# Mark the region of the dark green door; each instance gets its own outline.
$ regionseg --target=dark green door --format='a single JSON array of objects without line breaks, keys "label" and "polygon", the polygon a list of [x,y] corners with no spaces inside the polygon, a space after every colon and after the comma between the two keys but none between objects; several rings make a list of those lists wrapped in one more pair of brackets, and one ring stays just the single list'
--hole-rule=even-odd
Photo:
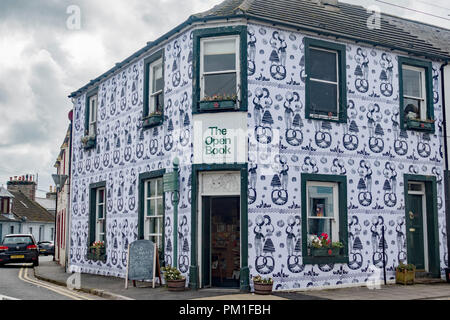
[{"label": "dark green door", "polygon": [[202,233],[202,252],[203,250],[202,259],[202,287],[206,287],[211,286],[211,197],[202,197],[202,211],[203,218]]},{"label": "dark green door", "polygon": [[424,242],[423,209],[423,195],[412,195],[408,195],[409,205],[409,210],[407,218],[407,230],[408,258],[408,262],[414,264],[417,270],[424,270],[425,268]]}]

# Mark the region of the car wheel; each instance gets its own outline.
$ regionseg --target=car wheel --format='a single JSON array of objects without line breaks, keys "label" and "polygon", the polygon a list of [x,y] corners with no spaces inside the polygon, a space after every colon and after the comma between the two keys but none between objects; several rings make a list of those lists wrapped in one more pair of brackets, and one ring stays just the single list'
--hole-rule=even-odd
[{"label": "car wheel", "polygon": [[33,265],[34,267],[39,266],[39,260],[37,260],[33,262]]}]

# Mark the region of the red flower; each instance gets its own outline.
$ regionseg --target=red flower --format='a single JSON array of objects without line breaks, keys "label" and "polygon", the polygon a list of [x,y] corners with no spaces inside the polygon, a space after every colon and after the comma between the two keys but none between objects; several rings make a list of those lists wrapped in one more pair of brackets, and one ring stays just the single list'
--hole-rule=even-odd
[{"label": "red flower", "polygon": [[327,244],[329,245],[331,241],[329,240],[327,240]]}]

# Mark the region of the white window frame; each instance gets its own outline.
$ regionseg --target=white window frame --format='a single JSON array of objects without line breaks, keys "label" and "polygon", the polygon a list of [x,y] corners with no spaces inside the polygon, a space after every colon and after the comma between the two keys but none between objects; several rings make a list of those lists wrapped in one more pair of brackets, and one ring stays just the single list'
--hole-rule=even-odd
[{"label": "white window frame", "polygon": [[310,46],[309,49],[311,54],[311,50],[323,51],[325,52],[334,53],[336,57],[336,82],[318,79],[310,77],[309,80],[310,81],[318,82],[328,84],[332,84],[336,85],[337,90],[337,97],[336,104],[337,108],[336,112],[336,116],[334,116],[330,117],[326,115],[318,114],[314,113],[315,110],[310,109],[311,115],[315,118],[319,118],[326,119],[339,120],[340,108],[340,81],[339,58],[339,51],[322,48],[313,46]]},{"label": "white window frame", "polygon": [[[95,205],[96,217],[96,230],[95,241],[106,241],[106,229],[105,227],[105,232],[101,232],[102,228],[102,227],[106,222],[106,212],[105,208],[106,188],[102,187],[96,189],[96,201]],[[100,214],[99,209],[100,205],[103,205],[103,218],[100,218]],[[103,191],[103,197],[101,200],[100,197],[100,191]]]},{"label": "white window frame", "polygon": [[96,134],[97,123],[98,103],[98,96],[99,95],[95,94],[88,98],[89,100],[89,120],[88,135],[91,136],[95,136]]},{"label": "white window frame", "polygon": [[[343,241],[339,237],[339,183],[335,182],[330,182],[312,181],[306,181],[306,198],[307,202],[306,215],[307,219],[306,223],[307,227],[307,234],[309,238],[312,234],[309,233],[309,219],[316,219],[331,220],[332,223],[331,228],[332,234],[330,235],[333,242]],[[310,200],[309,193],[309,187],[329,187],[333,188],[333,217],[323,217],[311,216]]]},{"label": "white window frame", "polygon": [[[237,101],[239,101],[239,89],[241,84],[240,69],[240,35],[233,35],[231,36],[209,37],[201,38],[200,41],[200,97],[202,101],[205,97],[205,76],[210,75],[214,75],[234,73],[236,74],[236,93]],[[235,70],[229,70],[209,72],[204,72],[204,49],[205,43],[217,41],[229,40],[230,39],[235,39],[236,44],[235,47],[235,60],[236,58],[235,66],[236,66]]]},{"label": "white window frame", "polygon": [[[422,97],[418,97],[410,96],[403,94],[403,98],[406,99],[418,100],[420,104],[420,120],[427,120],[428,116],[427,115],[427,101],[426,80],[426,69],[422,67],[417,67],[405,64],[402,64],[402,69],[405,70],[420,72],[421,76],[421,93]],[[406,80],[403,76],[402,83]]]},{"label": "white window frame", "polygon": [[156,96],[162,93],[163,93],[163,89],[159,90],[160,91],[153,92],[154,83],[152,83],[156,80],[154,77],[154,69],[160,65],[162,69],[163,79],[164,82],[164,70],[163,59],[161,58],[149,64],[147,72],[149,72],[149,81],[148,83],[149,87],[148,89],[149,95],[148,107],[149,105],[148,111],[148,115],[152,114],[152,113],[156,112],[155,97]]},{"label": "white window frame", "polygon": [[[156,244],[159,249],[162,249],[163,233],[158,233],[157,231],[164,228],[164,192],[160,195],[158,195],[158,185],[157,180],[161,180],[161,188],[163,188],[163,184],[162,177],[152,178],[144,180],[144,239],[148,240],[152,237],[156,237]],[[162,201],[162,215],[148,215],[148,201],[151,205],[152,200],[156,200],[156,208],[153,208],[153,210],[157,210],[159,201]],[[148,196],[148,189],[151,181],[155,181],[156,190],[155,192],[155,196]],[[156,232],[150,232],[150,223],[153,218],[155,221],[155,228]]]}]

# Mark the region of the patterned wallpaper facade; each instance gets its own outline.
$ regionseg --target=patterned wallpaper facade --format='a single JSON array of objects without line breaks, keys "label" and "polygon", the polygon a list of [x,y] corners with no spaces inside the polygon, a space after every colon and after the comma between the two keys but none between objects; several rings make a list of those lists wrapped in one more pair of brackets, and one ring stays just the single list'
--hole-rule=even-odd
[{"label": "patterned wallpaper facade", "polygon": [[[172,161],[177,156],[180,160],[179,238],[179,265],[183,272],[188,271],[190,254],[190,194],[189,190],[192,152],[191,132],[192,128],[192,35],[189,31],[164,46],[165,72],[164,125],[144,130],[142,126],[144,66],[145,57],[100,83],[98,89],[98,123],[96,148],[88,151],[83,150],[80,140],[84,132],[85,104],[86,94],[77,98],[74,107],[73,155],[72,170],[72,222],[70,259],[71,263],[71,270],[89,273],[125,277],[126,269],[128,244],[138,239],[138,194],[139,174],[164,169],[168,172],[172,171]],[[86,255],[88,238],[89,204],[89,184],[106,181],[107,263],[88,261]],[[173,264],[173,193],[165,193],[165,259],[167,263]]]},{"label": "patterned wallpaper facade", "polygon": [[[400,131],[399,106],[398,55],[352,44],[346,44],[347,65],[348,119],[347,124],[305,119],[305,83],[304,36],[295,32],[255,25],[248,25],[249,99],[248,129],[249,135],[249,261],[250,273],[274,277],[276,290],[346,285],[365,282],[382,264],[381,230],[385,227],[387,272],[388,279],[393,279],[396,265],[406,259],[406,238],[403,183],[403,174],[435,175],[437,179],[441,269],[449,264],[446,246],[445,210],[443,204],[443,146],[442,113],[439,63],[433,63],[434,109],[436,121],[436,134],[426,134],[413,131]],[[301,188],[301,173],[309,173],[343,175],[347,176],[348,208],[349,264],[302,265],[301,230]]]},{"label": "patterned wallpaper facade", "polygon": [[[300,33],[256,25],[248,25],[248,81],[249,193],[248,202],[249,266],[251,275],[259,274],[274,277],[276,291],[363,283],[381,264],[380,230],[386,227],[387,277],[393,278],[395,266],[406,258],[406,237],[403,186],[403,174],[433,175],[437,177],[441,269],[448,265],[443,187],[443,146],[442,113],[439,63],[433,63],[434,104],[436,121],[436,134],[400,131],[397,54],[347,43],[348,123],[344,124],[305,119],[305,69],[303,37]],[[82,149],[80,140],[84,130],[85,95],[78,97],[74,104],[73,158],[72,169],[72,220],[70,270],[98,274],[125,277],[127,248],[129,243],[137,239],[138,201],[138,178],[140,173],[166,168],[170,172],[174,156],[180,157],[180,197],[178,225],[178,266],[185,275],[189,273],[191,241],[191,208],[192,120],[192,32],[188,31],[165,45],[165,118],[162,126],[148,130],[142,128],[144,58],[99,84],[99,117],[96,149],[87,152]],[[301,247],[301,173],[338,174],[347,176],[348,202],[349,264],[303,265]],[[107,204],[107,263],[87,261],[85,256],[87,248],[89,184],[106,180]],[[173,239],[173,193],[166,196],[165,225],[165,261],[172,265]]]}]

